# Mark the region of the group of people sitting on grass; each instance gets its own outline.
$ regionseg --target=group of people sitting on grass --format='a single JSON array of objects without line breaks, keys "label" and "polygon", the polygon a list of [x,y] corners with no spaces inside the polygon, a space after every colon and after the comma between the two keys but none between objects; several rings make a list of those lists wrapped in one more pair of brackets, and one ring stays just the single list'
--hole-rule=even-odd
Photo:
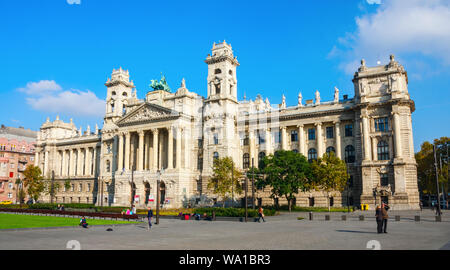
[{"label": "group of people sitting on grass", "polygon": [[136,213],[136,209],[135,204],[134,206],[133,204],[131,209],[122,210],[121,214],[124,215],[129,215],[138,214]]},{"label": "group of people sitting on grass", "polygon": [[183,214],[185,213],[181,212],[178,215],[178,217],[185,217],[186,215],[195,219],[196,220],[205,220],[212,221],[212,217],[208,215],[206,214],[208,213],[204,213],[201,215],[198,213],[189,213]]}]

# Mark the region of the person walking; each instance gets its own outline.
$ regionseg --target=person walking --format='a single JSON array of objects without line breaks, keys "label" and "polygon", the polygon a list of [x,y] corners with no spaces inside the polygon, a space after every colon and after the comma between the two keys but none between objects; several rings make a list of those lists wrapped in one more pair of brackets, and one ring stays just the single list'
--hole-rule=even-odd
[{"label": "person walking", "polygon": [[153,212],[151,208],[152,207],[148,207],[148,211],[147,215],[148,219],[148,223],[149,227],[148,225],[148,230],[150,230],[152,225],[151,220],[153,216]]},{"label": "person walking", "polygon": [[377,232],[378,234],[382,233],[383,218],[381,208],[378,204],[376,207],[375,217],[376,215],[377,228]]},{"label": "person walking", "polygon": [[423,208],[423,204],[421,200],[419,203],[420,210],[421,212]]},{"label": "person walking", "polygon": [[389,206],[387,204],[383,203],[381,209],[382,216],[383,220],[383,232],[386,233],[387,233],[386,228],[387,230],[387,222],[389,217],[388,214]]},{"label": "person walking", "polygon": [[258,221],[259,223],[262,217],[263,222],[265,222],[264,217],[263,208],[261,207],[259,207],[258,212],[258,216],[259,216]]}]

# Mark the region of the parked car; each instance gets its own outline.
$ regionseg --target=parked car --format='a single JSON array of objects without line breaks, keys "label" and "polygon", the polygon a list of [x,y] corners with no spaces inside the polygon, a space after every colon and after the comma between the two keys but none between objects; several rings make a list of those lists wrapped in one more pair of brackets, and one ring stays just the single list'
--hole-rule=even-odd
[{"label": "parked car", "polygon": [[8,200],[0,202],[0,205],[9,205],[13,203],[12,201]]}]

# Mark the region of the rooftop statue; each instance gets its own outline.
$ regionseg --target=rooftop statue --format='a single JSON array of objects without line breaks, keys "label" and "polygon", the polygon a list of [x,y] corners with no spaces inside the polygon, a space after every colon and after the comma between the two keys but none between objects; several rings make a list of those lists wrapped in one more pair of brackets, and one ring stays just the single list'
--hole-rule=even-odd
[{"label": "rooftop statue", "polygon": [[151,80],[150,88],[151,87],[152,87],[154,91],[159,90],[163,90],[169,92],[171,92],[171,90],[167,83],[165,76],[161,73],[161,80],[159,82],[156,80]]}]

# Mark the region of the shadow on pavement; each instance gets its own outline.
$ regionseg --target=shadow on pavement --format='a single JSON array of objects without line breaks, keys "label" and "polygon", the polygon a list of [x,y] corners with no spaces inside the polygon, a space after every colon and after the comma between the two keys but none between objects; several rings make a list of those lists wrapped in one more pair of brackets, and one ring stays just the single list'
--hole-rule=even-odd
[{"label": "shadow on pavement", "polygon": [[338,232],[343,232],[358,233],[364,233],[373,234],[377,234],[377,232],[373,232],[361,231],[345,230],[335,230]]}]

